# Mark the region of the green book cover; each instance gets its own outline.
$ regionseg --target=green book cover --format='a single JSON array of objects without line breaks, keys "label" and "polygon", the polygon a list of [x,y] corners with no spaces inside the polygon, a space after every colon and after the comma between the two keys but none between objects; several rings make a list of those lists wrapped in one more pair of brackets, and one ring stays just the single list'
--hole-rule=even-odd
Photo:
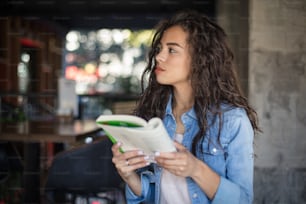
[{"label": "green book cover", "polygon": [[121,152],[132,150],[143,150],[146,155],[154,155],[155,152],[167,152],[176,151],[175,147],[172,140],[168,134],[161,119],[156,117],[151,119],[147,121],[139,117],[131,115],[100,115],[96,120],[98,126],[102,128],[111,141],[115,144],[119,141],[122,143]]}]

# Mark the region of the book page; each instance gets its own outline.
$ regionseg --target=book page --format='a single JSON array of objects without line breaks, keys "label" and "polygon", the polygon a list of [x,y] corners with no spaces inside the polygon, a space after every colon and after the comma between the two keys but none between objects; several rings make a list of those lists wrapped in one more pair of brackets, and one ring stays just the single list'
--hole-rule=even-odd
[{"label": "book page", "polygon": [[[116,126],[136,126],[134,127],[141,126],[145,126],[147,125],[147,121],[139,117],[131,115],[100,115],[96,120],[97,123],[103,125],[101,124],[106,124]],[[117,122],[119,123],[116,123]]]},{"label": "book page", "polygon": [[[122,151],[137,150],[143,150],[146,155],[154,155],[155,152],[171,152],[176,151],[175,147],[164,126],[162,120],[158,118],[154,118],[149,121],[144,127],[131,127],[121,126],[106,124],[101,123],[101,119],[100,121],[98,117],[97,121],[99,126],[102,127],[107,134],[114,143],[120,141],[122,144]],[[110,120],[115,120],[116,117],[111,117]]]}]

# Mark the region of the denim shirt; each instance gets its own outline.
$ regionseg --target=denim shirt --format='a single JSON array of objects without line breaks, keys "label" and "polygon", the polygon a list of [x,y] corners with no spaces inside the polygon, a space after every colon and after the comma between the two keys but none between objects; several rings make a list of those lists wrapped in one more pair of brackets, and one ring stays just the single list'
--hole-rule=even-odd
[{"label": "denim shirt", "polygon": [[[189,177],[186,178],[190,199],[193,204],[222,204],[226,203],[233,204],[251,204],[253,200],[253,139],[254,131],[244,109],[223,105],[222,108],[224,110],[223,117],[223,123],[220,138],[220,142],[218,142],[218,127],[219,129],[218,118],[213,124],[213,118],[208,116],[208,123],[211,124],[202,143],[203,152],[199,147],[196,153],[197,157],[205,163],[220,176],[220,183],[213,200],[210,200],[199,186]],[[128,204],[137,203],[152,203],[159,204],[160,194],[160,184],[162,168],[155,164],[151,164],[150,168],[144,168],[138,171],[141,177],[142,191],[142,196],[135,195],[127,185],[126,187],[126,198]],[[182,143],[185,147],[191,151],[192,142],[193,138],[199,129],[195,112],[193,108],[181,116],[186,131],[185,131]],[[171,138],[175,136],[176,123],[172,113],[171,98],[166,106],[166,114],[163,120],[165,126]],[[153,171],[148,169],[155,169]]]}]

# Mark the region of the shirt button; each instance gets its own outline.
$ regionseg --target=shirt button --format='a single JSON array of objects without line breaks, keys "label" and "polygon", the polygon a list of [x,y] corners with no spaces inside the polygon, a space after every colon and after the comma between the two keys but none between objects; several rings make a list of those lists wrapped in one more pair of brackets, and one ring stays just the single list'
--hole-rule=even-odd
[{"label": "shirt button", "polygon": [[197,193],[194,193],[193,196],[193,198],[197,198],[198,194],[197,196]]},{"label": "shirt button", "polygon": [[216,150],[218,149],[214,148],[212,149],[213,153],[216,153],[218,151]]}]

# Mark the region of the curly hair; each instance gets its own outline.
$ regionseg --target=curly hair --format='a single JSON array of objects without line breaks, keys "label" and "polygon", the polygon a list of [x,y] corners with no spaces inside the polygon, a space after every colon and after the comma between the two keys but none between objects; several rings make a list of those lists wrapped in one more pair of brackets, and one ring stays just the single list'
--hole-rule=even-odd
[{"label": "curly hair", "polygon": [[247,99],[243,96],[237,76],[234,61],[234,56],[227,42],[227,37],[223,29],[204,15],[195,11],[185,10],[178,13],[168,20],[163,20],[157,25],[155,34],[152,41],[151,48],[148,54],[148,63],[143,73],[141,82],[142,88],[142,93],[135,110],[135,114],[148,120],[153,117],[164,117],[167,102],[172,91],[172,86],[159,84],[156,79],[154,72],[156,61],[155,57],[158,53],[158,46],[165,30],[173,26],[180,26],[188,35],[187,42],[189,46],[191,58],[191,85],[193,89],[194,99],[194,108],[198,119],[199,131],[195,137],[192,144],[192,153],[195,154],[196,145],[205,135],[206,130],[208,129],[207,114],[212,113],[215,117],[219,117],[219,138],[221,133],[222,115],[221,104],[227,104],[245,109],[248,116],[255,131],[259,131],[257,115],[254,109],[248,103]]}]

